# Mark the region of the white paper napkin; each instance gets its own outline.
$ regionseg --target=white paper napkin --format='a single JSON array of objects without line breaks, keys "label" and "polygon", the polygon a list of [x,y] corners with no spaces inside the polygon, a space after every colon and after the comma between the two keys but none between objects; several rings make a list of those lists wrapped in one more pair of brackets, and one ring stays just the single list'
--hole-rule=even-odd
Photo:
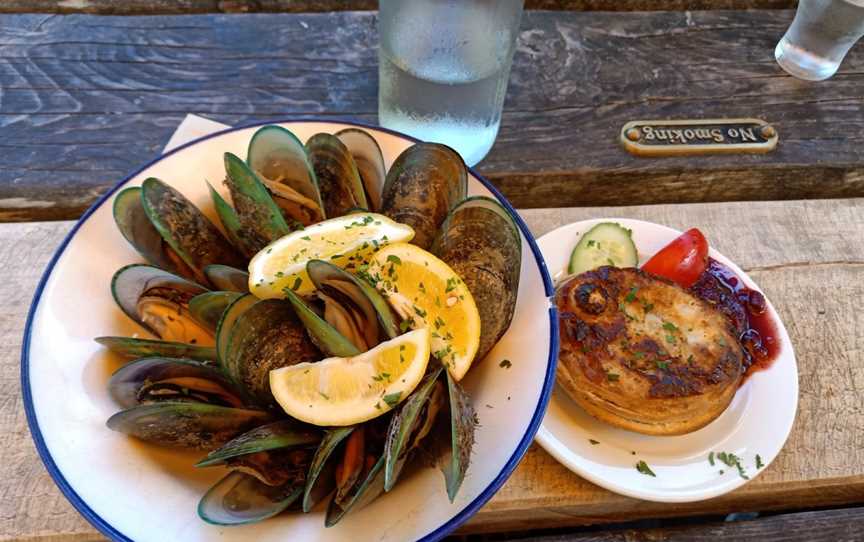
[{"label": "white paper napkin", "polygon": [[165,146],[162,152],[167,152],[190,141],[224,129],[229,128],[229,126],[194,114],[188,114],[178,126]]}]

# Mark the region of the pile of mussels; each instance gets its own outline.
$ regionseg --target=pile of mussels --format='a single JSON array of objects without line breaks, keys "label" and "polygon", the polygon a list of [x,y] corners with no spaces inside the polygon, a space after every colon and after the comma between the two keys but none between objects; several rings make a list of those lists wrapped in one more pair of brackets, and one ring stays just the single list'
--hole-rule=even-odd
[{"label": "pile of mussels", "polygon": [[[132,264],[114,274],[110,290],[122,311],[158,338],[99,337],[95,340],[130,361],[117,370],[109,381],[110,396],[124,409],[108,419],[107,427],[152,443],[208,451],[196,467],[225,466],[230,471],[202,497],[197,512],[207,522],[226,525],[256,522],[290,509],[308,512],[332,493],[324,524],[331,527],[353,508],[359,508],[393,487],[407,462],[420,456],[443,469],[449,499],[454,499],[468,468],[477,417],[467,394],[432,357],[423,381],[395,409],[357,426],[326,428],[311,426],[290,418],[278,408],[269,390],[268,372],[287,365],[361,353],[399,334],[400,318],[364,278],[323,261],[310,261],[306,270],[318,290],[298,304],[280,299],[259,300],[249,293],[245,268],[250,258],[276,239],[312,223],[358,211],[378,212],[415,228],[413,243],[436,254],[459,274],[475,298],[481,318],[480,360],[507,330],[515,308],[521,260],[521,238],[511,216],[495,201],[484,197],[466,198],[467,172],[459,155],[444,145],[421,143],[404,150],[387,173],[381,150],[373,137],[358,128],[312,136],[304,146],[288,129],[268,125],[254,133],[245,162],[233,154],[225,153],[226,183],[233,207],[211,185],[210,192],[222,226],[218,228],[180,192],[154,177],[119,193],[114,202],[114,218],[125,239],[152,265]],[[324,310],[325,301],[339,310]],[[329,318],[334,313],[352,318]]]}]

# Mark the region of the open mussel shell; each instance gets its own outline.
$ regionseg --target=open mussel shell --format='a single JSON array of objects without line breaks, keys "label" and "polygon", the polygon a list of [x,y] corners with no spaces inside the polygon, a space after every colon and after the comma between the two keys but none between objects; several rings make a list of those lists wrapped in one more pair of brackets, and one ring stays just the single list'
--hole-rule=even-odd
[{"label": "open mussel shell", "polygon": [[195,320],[188,311],[188,303],[191,298],[207,291],[204,287],[163,270],[148,265],[132,264],[119,269],[112,278],[111,291],[115,300],[124,313],[164,340],[207,346],[212,345],[213,341],[212,333]]},{"label": "open mussel shell", "polygon": [[117,354],[127,357],[137,358],[158,356],[162,357],[191,359],[204,362],[215,362],[217,358],[216,348],[208,346],[200,346],[183,343],[150,339],[146,339],[127,337],[117,337],[108,336],[104,337],[97,337],[95,341]]},{"label": "open mussel shell", "polygon": [[333,218],[345,215],[353,208],[369,209],[359,172],[351,154],[345,145],[335,135],[320,133],[311,137],[306,144],[307,153],[317,179],[325,213],[328,218]]},{"label": "open mussel shell", "polygon": [[258,425],[268,422],[271,416],[265,411],[218,406],[210,404],[193,402],[160,402],[140,405],[118,412],[109,418],[106,424],[109,428],[157,445],[208,450],[216,448],[238,435]]},{"label": "open mussel shell", "polygon": [[140,404],[169,401],[180,402],[197,402],[232,407],[243,407],[243,401],[231,382],[217,369],[197,361],[159,357],[137,359],[114,372],[108,384],[109,393],[116,403],[123,408],[130,408]]},{"label": "open mussel shell", "polygon": [[444,367],[439,364],[436,368],[429,372],[414,392],[399,406],[399,410],[394,413],[389,426],[385,448],[386,462],[384,491],[390,491],[395,484],[409,455],[432,430],[437,416],[444,404],[444,386],[439,379]]},{"label": "open mussel shell", "polygon": [[328,356],[345,357],[355,356],[361,353],[360,349],[344,336],[333,326],[315,312],[298,296],[291,290],[286,289],[284,292],[287,300],[293,308],[308,333],[309,337],[316,347]]},{"label": "open mussel shell", "polygon": [[229,460],[240,456],[273,450],[288,448],[303,447],[307,448],[317,445],[322,439],[321,432],[292,420],[281,420],[255,428],[233,439],[218,449],[211,452],[194,466],[199,467],[205,467],[225,464]]},{"label": "open mussel shell", "polygon": [[292,481],[280,486],[269,486],[253,476],[235,471],[230,473],[218,482],[202,497],[198,507],[198,515],[206,522],[217,525],[239,525],[257,522],[274,516],[284,511],[299,499],[303,489],[303,485]]},{"label": "open mussel shell", "polygon": [[270,299],[257,302],[242,313],[232,326],[225,358],[220,360],[229,376],[264,405],[276,404],[269,387],[269,374],[272,370],[300,363],[317,361],[321,359],[321,353],[309,339],[304,326],[289,303],[282,300]]},{"label": "open mussel shell", "polygon": [[225,364],[228,354],[228,350],[231,333],[236,322],[245,312],[260,300],[251,294],[245,294],[231,303],[224,311],[222,317],[217,325],[216,336],[216,344],[217,358],[223,371],[227,371]]},{"label": "open mussel shell", "polygon": [[216,289],[223,291],[231,291],[243,293],[248,293],[248,272],[225,265],[215,264],[204,268],[204,272],[210,283],[214,285]]},{"label": "open mussel shell", "polygon": [[312,459],[309,469],[304,490],[302,506],[303,512],[308,512],[335,489],[335,480],[334,475],[337,464],[335,458],[334,453],[342,442],[355,430],[354,426],[333,428],[327,430]]},{"label": "open mussel shell", "polygon": [[181,193],[169,185],[156,178],[148,178],[142,183],[141,196],[144,209],[152,224],[165,241],[192,271],[197,281],[203,283],[207,280],[203,273],[203,268],[208,265],[218,263],[235,266],[241,266],[245,263],[242,257],[226,239],[215,225]]},{"label": "open mussel shell", "polygon": [[215,334],[219,322],[224,312],[231,303],[245,294],[233,291],[214,291],[200,294],[190,299],[188,304],[190,313],[199,322],[205,325]]},{"label": "open mussel shell", "polygon": [[467,173],[464,163],[458,153],[444,145],[432,143],[418,143],[403,151],[393,164],[387,174],[382,196],[381,213],[398,222],[410,225],[416,231],[412,243],[426,250],[430,247],[437,232],[452,207],[465,198],[467,190]]},{"label": "open mussel shell", "polygon": [[288,130],[279,126],[270,125],[262,127],[253,135],[248,148],[247,163],[258,175],[273,197],[276,203],[288,217],[305,225],[319,222],[325,218],[316,176],[304,147],[294,134]]},{"label": "open mussel shell", "polygon": [[208,181],[208,189],[216,211],[228,239],[238,252],[249,258],[254,255],[256,251],[252,243],[248,240],[238,215],[234,209]]},{"label": "open mussel shell", "polygon": [[479,311],[481,323],[481,337],[476,359],[482,359],[508,329],[516,307],[521,265],[521,237],[512,216],[499,204],[490,198],[480,196],[469,198],[458,204],[450,213],[441,227],[431,251],[450,266],[463,279],[474,299]]},{"label": "open mussel shell", "polygon": [[267,189],[254,171],[235,154],[225,153],[224,158],[226,173],[226,183],[229,189],[240,225],[243,239],[248,249],[255,253],[259,251],[271,242],[286,235],[292,231]]},{"label": "open mussel shell", "polygon": [[477,416],[472,404],[470,398],[461,385],[446,372],[450,412],[450,450],[442,458],[441,467],[444,474],[448,498],[453,502],[463,482],[468,469],[475,438],[475,430],[478,423]]},{"label": "open mussel shell", "polygon": [[[399,335],[398,325],[387,302],[376,289],[360,278],[328,262],[321,260],[310,260],[306,267],[309,276],[320,295],[326,296],[325,303],[325,319],[327,315],[327,298],[343,305],[341,313],[349,315],[351,327],[359,327],[366,347],[362,348],[355,343],[362,352],[377,345],[384,335],[384,340],[394,338]],[[355,334],[346,334],[337,324],[335,328],[348,337]]]},{"label": "open mussel shell", "polygon": [[383,189],[386,176],[386,168],[382,152],[375,138],[365,131],[358,128],[346,128],[335,134],[347,148],[354,160],[364,187],[369,205],[369,210],[377,212],[380,208]]},{"label": "open mussel shell", "polygon": [[150,220],[144,208],[141,196],[142,187],[129,187],[118,193],[114,200],[113,209],[114,220],[119,230],[126,240],[150,263],[158,267],[188,278],[195,278],[194,273],[165,242]]},{"label": "open mussel shell", "polygon": [[370,503],[384,492],[384,466],[386,457],[382,454],[363,480],[351,490],[350,494],[339,503],[335,498],[329,503],[325,518],[325,526],[330,527],[338,523],[348,513],[353,509],[361,509]]}]

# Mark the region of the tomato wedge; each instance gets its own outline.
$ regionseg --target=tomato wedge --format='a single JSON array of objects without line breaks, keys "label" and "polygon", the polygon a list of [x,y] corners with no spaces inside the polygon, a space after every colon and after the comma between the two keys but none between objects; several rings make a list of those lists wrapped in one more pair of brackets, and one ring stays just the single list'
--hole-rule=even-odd
[{"label": "tomato wedge", "polygon": [[692,228],[681,235],[658,252],[641,267],[643,271],[671,280],[685,288],[691,287],[706,269],[708,261],[708,243],[702,233],[696,228]]}]

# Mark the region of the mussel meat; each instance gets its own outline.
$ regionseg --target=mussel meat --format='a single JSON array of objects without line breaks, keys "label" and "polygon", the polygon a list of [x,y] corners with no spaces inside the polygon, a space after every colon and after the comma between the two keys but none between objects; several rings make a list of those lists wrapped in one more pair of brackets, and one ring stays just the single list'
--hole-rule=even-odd
[{"label": "mussel meat", "polygon": [[261,128],[253,135],[248,148],[247,163],[257,174],[285,215],[305,226],[323,220],[325,216],[316,177],[304,147],[292,132],[279,126],[266,126]]}]

